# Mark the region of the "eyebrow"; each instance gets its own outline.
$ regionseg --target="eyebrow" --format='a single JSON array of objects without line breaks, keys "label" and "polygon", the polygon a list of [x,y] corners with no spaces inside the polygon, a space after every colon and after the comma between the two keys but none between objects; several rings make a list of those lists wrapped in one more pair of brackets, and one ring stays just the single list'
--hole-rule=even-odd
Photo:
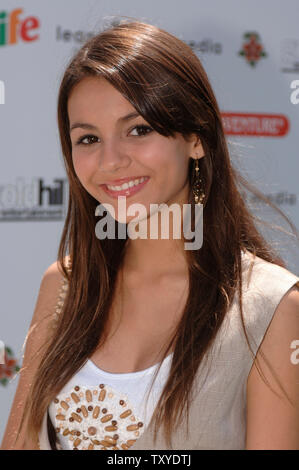
[{"label": "eyebrow", "polygon": [[[75,122],[70,128],[70,132],[76,128],[89,129],[93,130],[97,130],[97,127],[91,124],[87,123],[79,122]],[[122,122],[124,122],[132,119],[136,117],[140,116],[140,114],[136,112],[132,112],[128,114],[119,118],[117,121],[117,123]]]}]

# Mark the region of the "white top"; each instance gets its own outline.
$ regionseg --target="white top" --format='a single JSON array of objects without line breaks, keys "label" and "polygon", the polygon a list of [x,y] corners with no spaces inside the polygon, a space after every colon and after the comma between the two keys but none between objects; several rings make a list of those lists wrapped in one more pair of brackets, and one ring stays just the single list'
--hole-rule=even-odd
[{"label": "white top", "polygon": [[[79,370],[63,388],[56,398],[57,403],[53,400],[48,408],[51,421],[55,429],[61,428],[57,435],[59,441],[57,449],[72,450],[76,447],[80,450],[105,447],[105,437],[109,437],[111,444],[114,436],[118,435],[117,441],[121,447],[114,446],[120,449],[128,449],[143,432],[145,428],[149,423],[154,409],[161,393],[168,374],[173,352],[164,359],[147,400],[147,393],[150,387],[154,373],[159,364],[154,365],[144,370],[130,373],[112,373],[102,370],[90,360]],[[41,450],[51,450],[47,430],[47,414],[45,414],[39,438]],[[96,445],[91,441],[95,439]],[[102,446],[98,446],[102,440]],[[72,421],[68,420],[73,417]]]}]

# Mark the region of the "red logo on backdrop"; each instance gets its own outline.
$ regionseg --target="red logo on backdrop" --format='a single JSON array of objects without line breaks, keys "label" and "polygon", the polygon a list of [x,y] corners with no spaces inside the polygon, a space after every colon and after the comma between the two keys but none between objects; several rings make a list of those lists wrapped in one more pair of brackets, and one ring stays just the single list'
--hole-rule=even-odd
[{"label": "red logo on backdrop", "polygon": [[267,53],[265,52],[264,47],[260,42],[260,37],[258,33],[254,32],[248,32],[243,35],[245,41],[242,46],[241,50],[239,51],[239,55],[244,56],[247,61],[250,65],[254,67],[259,60],[263,58],[267,57]]},{"label": "red logo on backdrop", "polygon": [[273,114],[229,113],[221,112],[225,133],[229,135],[258,136],[281,137],[287,134],[290,126],[287,117],[281,114]]}]

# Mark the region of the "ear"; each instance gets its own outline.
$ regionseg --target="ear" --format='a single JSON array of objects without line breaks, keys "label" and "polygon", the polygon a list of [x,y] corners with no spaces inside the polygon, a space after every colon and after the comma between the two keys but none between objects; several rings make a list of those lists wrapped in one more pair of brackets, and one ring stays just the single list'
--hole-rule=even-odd
[{"label": "ear", "polygon": [[200,139],[198,135],[193,133],[189,140],[189,156],[194,159],[198,159],[203,157],[205,156],[203,147]]}]

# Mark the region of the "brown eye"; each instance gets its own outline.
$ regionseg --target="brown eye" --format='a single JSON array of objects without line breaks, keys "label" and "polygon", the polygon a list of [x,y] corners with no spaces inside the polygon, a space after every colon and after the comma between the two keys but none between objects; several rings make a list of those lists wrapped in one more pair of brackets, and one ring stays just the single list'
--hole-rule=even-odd
[{"label": "brown eye", "polygon": [[79,145],[81,144],[84,145],[89,145],[95,143],[98,139],[98,137],[94,135],[86,135],[82,137],[76,142],[78,146]]},{"label": "brown eye", "polygon": [[153,129],[149,126],[145,125],[138,125],[134,127],[131,132],[136,129],[138,130],[138,135],[136,136],[143,136],[150,133]]}]

